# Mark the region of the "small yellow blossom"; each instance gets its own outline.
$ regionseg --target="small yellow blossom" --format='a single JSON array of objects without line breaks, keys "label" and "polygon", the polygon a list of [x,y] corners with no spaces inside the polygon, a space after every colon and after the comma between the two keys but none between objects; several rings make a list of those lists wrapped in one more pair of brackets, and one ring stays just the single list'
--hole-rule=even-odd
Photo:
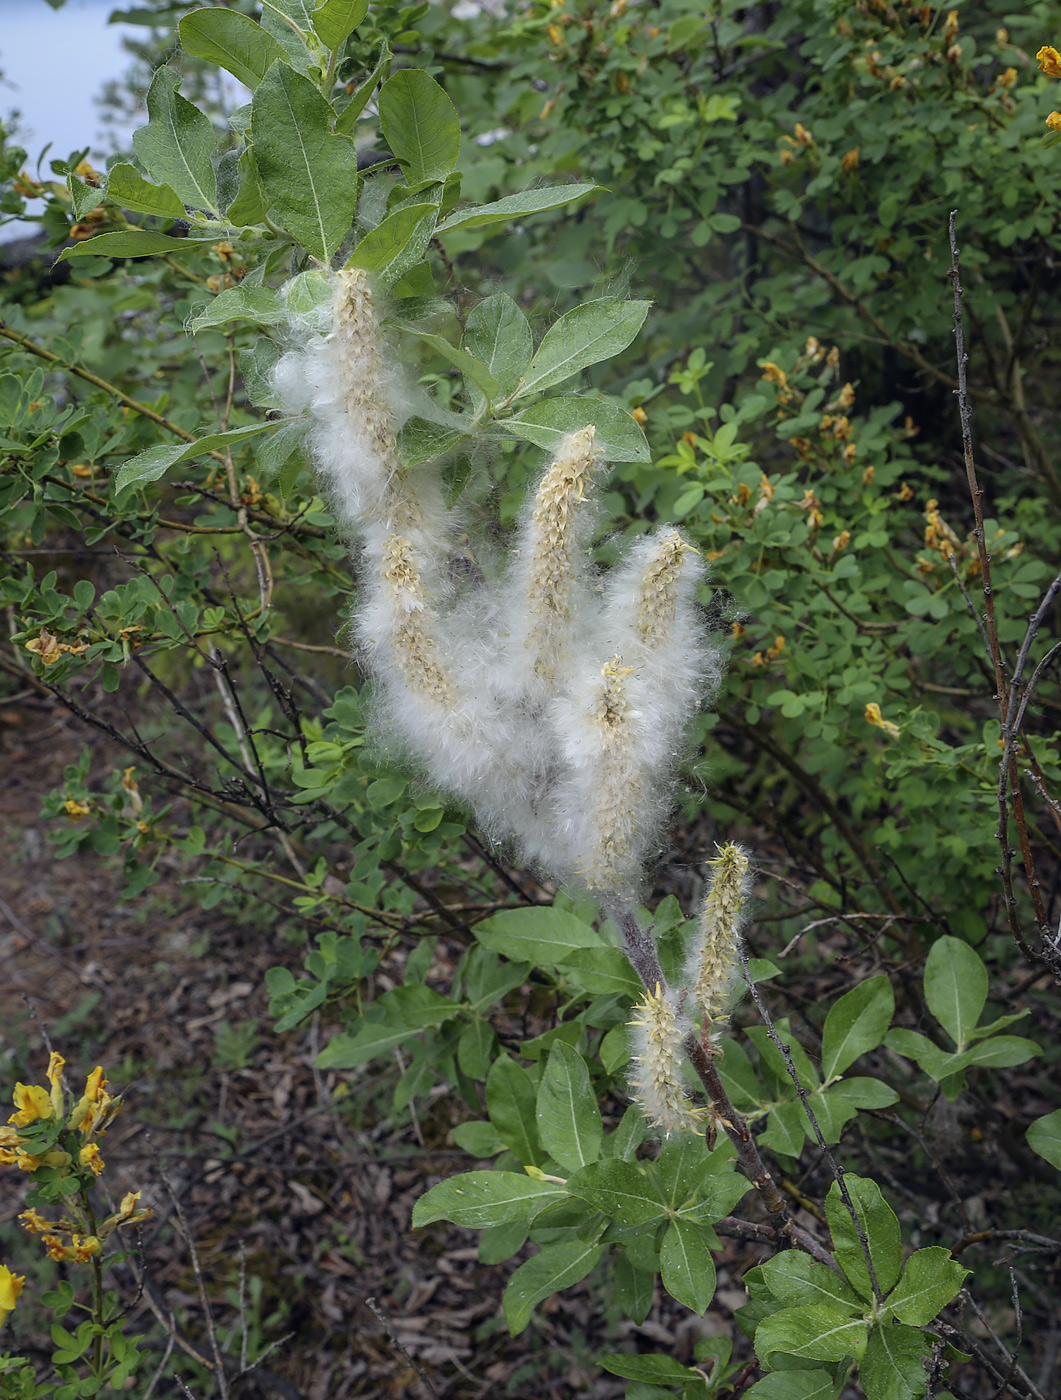
[{"label": "small yellow blossom", "polygon": [[1040,70],[1051,78],[1061,78],[1061,54],[1054,46],[1043,45],[1037,53],[1036,57]]},{"label": "small yellow blossom", "polygon": [[42,1240],[49,1258],[57,1262],[71,1261],[77,1263],[86,1263],[101,1249],[101,1240],[95,1235],[82,1236],[75,1233],[71,1235],[71,1245],[65,1245],[59,1235],[43,1235]]},{"label": "small yellow blossom", "polygon": [[81,1165],[89,1167],[95,1176],[99,1176],[105,1168],[105,1163],[102,1158],[98,1144],[94,1142],[90,1142],[80,1149],[79,1158]]},{"label": "small yellow blossom", "polygon": [[9,1117],[8,1122],[14,1124],[16,1128],[26,1127],[35,1121],[52,1118],[54,1111],[49,1090],[39,1086],[28,1086],[17,1082],[13,1096],[16,1112]]},{"label": "small yellow blossom", "polygon": [[60,1119],[64,1114],[64,1100],[61,1081],[65,1060],[56,1051],[51,1051],[47,1071],[47,1076],[50,1086],[50,1095],[54,1116]]},{"label": "small yellow blossom", "polygon": [[794,130],[795,139],[800,146],[807,147],[813,144],[813,138],[810,132],[799,122],[796,122]]},{"label": "small yellow blossom", "polygon": [[1061,112],[1057,111],[1052,111],[1045,120],[1045,124],[1053,131],[1061,131]]},{"label": "small yellow blossom", "polygon": [[832,556],[834,557],[844,550],[849,545],[851,536],[849,531],[845,529],[838,535],[834,538],[832,546]]},{"label": "small yellow blossom", "polygon": [[900,484],[899,490],[895,493],[897,499],[904,502],[912,499],[914,492],[908,483],[904,482]]},{"label": "small yellow blossom", "polygon": [[746,627],[740,623],[735,621],[730,624],[730,634],[732,638],[739,639],[746,634]]},{"label": "small yellow blossom", "polygon": [[782,388],[787,388],[788,384],[787,374],[774,363],[769,361],[760,361],[760,367],[763,371],[761,378],[776,383]]},{"label": "small yellow blossom", "polygon": [[5,1265],[0,1265],[0,1327],[5,1323],[9,1314],[14,1308],[25,1283],[25,1276],[17,1276]]},{"label": "small yellow blossom", "polygon": [[561,27],[554,24],[548,25],[548,35],[554,47],[559,48],[563,46],[563,31]]},{"label": "small yellow blossom", "polygon": [[773,644],[766,652],[766,659],[773,660],[779,659],[786,645],[786,638],[782,635],[777,635]]},{"label": "small yellow blossom", "polygon": [[89,805],[73,799],[68,799],[64,804],[64,810],[66,814],[72,821],[77,822],[83,819],[90,814],[91,809]]},{"label": "small yellow blossom", "polygon": [[29,1233],[42,1235],[47,1234],[56,1228],[57,1222],[46,1220],[34,1209],[28,1209],[17,1216],[23,1227]]},{"label": "small yellow blossom", "polygon": [[749,664],[755,668],[760,668],[765,664],[763,656],[761,652],[758,651],[753,654]]},{"label": "small yellow blossom", "polygon": [[850,464],[853,463],[857,455],[857,446],[853,443],[848,443],[844,448],[842,454],[843,459]]},{"label": "small yellow blossom", "polygon": [[779,154],[782,165],[787,166],[793,165],[796,161],[797,157],[794,151],[787,148],[782,148]]},{"label": "small yellow blossom", "polygon": [[639,406],[632,411],[632,416],[642,427],[648,421],[648,415],[645,409]]},{"label": "small yellow blossom", "polygon": [[862,480],[863,486],[869,486],[873,483],[875,476],[875,467],[871,465],[863,469]]},{"label": "small yellow blossom", "polygon": [[944,41],[948,43],[953,42],[959,31],[959,18],[957,10],[950,10],[947,15],[944,32]]},{"label": "small yellow blossom", "polygon": [[859,168],[860,160],[860,147],[856,146],[847,152],[841,159],[841,167],[845,173],[852,173]]},{"label": "small yellow blossom", "polygon": [[1016,68],[1012,67],[1007,67],[999,76],[997,80],[997,85],[1003,88],[1007,89],[1015,85],[1018,75]]},{"label": "small yellow blossom", "polygon": [[880,706],[877,702],[871,702],[866,705],[864,717],[869,724],[879,728],[891,738],[898,738],[900,734],[900,728],[892,722],[883,719]]},{"label": "small yellow blossom", "polygon": [[143,803],[134,775],[136,766],[130,766],[123,770],[121,786],[134,812],[138,814],[142,811]]}]

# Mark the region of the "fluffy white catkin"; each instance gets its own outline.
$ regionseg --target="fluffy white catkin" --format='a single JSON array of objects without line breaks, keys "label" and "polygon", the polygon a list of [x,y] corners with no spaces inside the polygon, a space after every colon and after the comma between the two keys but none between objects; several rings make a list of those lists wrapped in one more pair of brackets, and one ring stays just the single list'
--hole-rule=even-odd
[{"label": "fluffy white catkin", "polygon": [[727,1019],[726,1003],[737,982],[738,953],[745,906],[750,890],[750,861],[743,849],[734,842],[719,847],[719,855],[707,863],[711,874],[699,916],[697,932],[686,964],[686,977],[693,990],[693,1000],[707,1021],[716,1026]]},{"label": "fluffy white catkin", "polygon": [[698,1121],[702,1114],[687,1097],[682,1080],[683,1057],[681,1046],[687,1030],[667,995],[658,984],[654,992],[647,991],[635,1010],[630,1024],[634,1054],[635,1073],[630,1083],[636,1100],[649,1123],[668,1137],[675,1133],[699,1131]]}]

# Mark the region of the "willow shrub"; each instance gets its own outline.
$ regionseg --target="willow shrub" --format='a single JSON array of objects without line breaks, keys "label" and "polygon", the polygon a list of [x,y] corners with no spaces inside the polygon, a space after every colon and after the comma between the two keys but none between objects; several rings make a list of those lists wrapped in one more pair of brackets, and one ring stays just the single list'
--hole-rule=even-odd
[{"label": "willow shrub", "polygon": [[[1023,128],[1015,80],[986,91],[976,49],[947,16],[874,8],[834,21],[820,7],[730,7],[641,26],[620,4],[579,18],[561,7],[522,15],[509,42],[523,67],[483,63],[448,81],[473,127],[522,86],[518,119],[548,71],[568,75],[569,122],[536,147],[516,128],[485,148],[465,140],[452,98],[431,76],[441,20],[425,10],[329,1],[314,12],[286,3],[257,20],[230,8],[188,10],[178,28],[188,62],[223,65],[254,94],[223,123],[182,97],[179,59],[157,70],[131,154],[97,173],[75,153],[43,175],[6,145],[4,210],[43,207],[70,281],[13,281],[2,327],[4,593],[14,620],[11,684],[45,692],[126,749],[130,763],[107,779],[78,764],[46,804],[60,849],[123,858],[129,898],[147,898],[161,862],[196,873],[204,907],[275,903],[311,945],[302,978],[278,966],[268,977],[278,1032],[321,1010],[338,1025],[318,1063],[351,1076],[401,1048],[396,1111],[447,1084],[463,1121],[453,1138],[488,1169],[457,1175],[424,1195],[414,1220],[481,1228],[484,1263],[515,1259],[503,1313],[517,1334],[546,1297],[591,1276],[635,1322],[647,1316],[657,1279],[680,1306],[709,1307],[721,1234],[763,1245],[738,1322],[755,1344],[761,1399],[835,1395],[854,1377],[870,1400],[919,1395],[965,1357],[1001,1379],[1009,1362],[962,1329],[953,1310],[971,1242],[921,1221],[909,1255],[870,1144],[915,1125],[936,1097],[980,1106],[999,1072],[1038,1061],[1042,1046],[1012,1031],[991,847],[1000,748],[980,634],[963,595],[979,588],[978,553],[946,470],[919,451],[916,422],[881,391],[876,341],[927,375],[947,313],[935,169],[871,144],[841,152],[840,108],[860,82],[867,124],[890,102],[934,102],[953,127],[948,152],[1008,174],[1023,159],[1050,200],[1054,176]],[[780,959],[748,958],[738,936],[747,898],[720,895],[718,866],[697,919],[680,906],[716,836],[769,836],[801,907],[757,886],[788,939],[806,913],[879,923],[826,1002],[770,1019],[792,988]],[[1053,488],[1039,420],[1014,386],[1040,382],[1017,361],[1042,309],[1030,298],[998,383],[976,399],[1028,457],[987,527],[1002,646],[1011,654],[1044,587]],[[659,657],[638,633],[653,521],[675,567],[706,555],[719,592],[687,574],[685,636],[658,680],[682,679],[669,716],[644,678]],[[635,1396],[724,1393],[747,1354],[716,1338],[690,1369],[667,1355],[606,1354]],[[649,306],[604,285],[547,317],[530,260],[561,287],[581,256],[654,259],[659,306],[640,341]],[[376,388],[355,354],[335,392],[337,286],[373,289]],[[650,916],[639,861],[654,846],[680,760],[682,821]],[[729,678],[718,707],[676,738],[715,665],[710,629],[731,635]],[[798,1225],[779,1181],[806,1170],[821,1213],[815,1234]],[[871,175],[891,160],[910,173],[880,236]],[[546,647],[528,669],[519,643],[545,615],[561,630],[554,676]],[[1056,741],[1037,718],[1021,755],[1056,783]],[[1050,252],[1019,179],[1008,229]],[[515,1027],[531,981],[552,1011],[529,1039]],[[1030,1148],[1058,1168],[1056,1112],[1031,1125]],[[442,984],[432,962],[437,936],[466,946],[455,977]],[[541,536],[557,546],[533,596],[519,582]],[[346,668],[333,632],[349,611],[365,675]],[[354,585],[339,527],[362,529],[361,583]],[[589,455],[561,492],[545,485],[581,442]],[[1037,1162],[1011,1132],[993,1131],[990,1150]],[[968,132],[980,122],[1004,151],[992,168]],[[729,1022],[736,966],[756,1003]],[[980,340],[977,374],[998,363],[993,327]],[[806,220],[833,248],[819,256],[802,242]],[[376,995],[380,958],[403,981]],[[376,495],[350,483],[371,457]],[[1044,1229],[1024,1195],[1017,1225]],[[972,1296],[995,1283],[977,1259]],[[347,448],[376,421],[370,453]],[[695,790],[714,785],[709,825]],[[477,292],[453,288],[453,258]],[[509,567],[504,531],[522,517]],[[834,1147],[858,1172],[830,1171]]]}]

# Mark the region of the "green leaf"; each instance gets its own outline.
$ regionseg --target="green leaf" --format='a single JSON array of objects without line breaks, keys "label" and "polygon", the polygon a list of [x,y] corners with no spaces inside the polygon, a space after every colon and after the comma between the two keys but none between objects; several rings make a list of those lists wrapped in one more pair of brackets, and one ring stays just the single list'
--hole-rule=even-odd
[{"label": "green leaf", "polygon": [[588,194],[600,191],[602,187],[591,184],[574,184],[544,187],[521,192],[488,204],[471,207],[452,214],[440,224],[438,230],[440,234],[460,228],[468,229],[513,220],[564,206]]},{"label": "green leaf", "polygon": [[131,486],[160,479],[173,466],[182,461],[192,459],[214,450],[222,450],[245,439],[270,431],[275,425],[271,423],[259,423],[204,436],[193,443],[157,445],[147,449],[125,462],[115,475],[113,486],[115,495]]},{"label": "green leaf", "polygon": [[182,76],[174,69],[164,65],[156,71],[147,95],[149,122],[133,134],[133,148],[138,158],[156,182],[170,185],[182,202],[189,207],[217,212],[216,179],[212,159],[218,142],[211,120],[177,92]]},{"label": "green leaf", "polygon": [[715,1266],[703,1233],[694,1225],[675,1218],[668,1226],[661,1245],[660,1266],[663,1285],[673,1298],[699,1315],[705,1312],[714,1294],[716,1283]]},{"label": "green leaf", "polygon": [[969,1271],[953,1260],[948,1249],[935,1246],[918,1250],[908,1259],[899,1282],[887,1299],[887,1306],[899,1321],[916,1327],[927,1326],[959,1292]]},{"label": "green leaf", "polygon": [[923,1071],[938,1082],[947,1075],[961,1070],[965,1063],[964,1056],[949,1053],[942,1050],[921,1033],[903,1028],[894,1028],[887,1034],[886,1043],[889,1048],[916,1061]]},{"label": "green leaf", "polygon": [[517,1269],[510,1280],[503,1297],[503,1310],[511,1335],[516,1336],[526,1329],[535,1306],[544,1299],[580,1281],[595,1267],[603,1251],[601,1246],[578,1242],[550,1245]]},{"label": "green leaf", "polygon": [[500,293],[480,301],[468,315],[463,348],[482,362],[497,384],[500,394],[509,395],[515,391],[532,358],[533,342],[530,327],[526,317],[514,300],[506,294]]},{"label": "green leaf", "polygon": [[1037,1055],[1042,1053],[1042,1049],[1036,1042],[1022,1037],[1001,1035],[970,1045],[959,1058],[968,1066],[978,1065],[984,1067],[1009,1067],[1023,1063]]},{"label": "green leaf", "polygon": [[460,150],[460,122],[454,105],[442,87],[423,70],[408,67],[396,73],[383,84],[378,101],[380,124],[389,149],[403,165],[409,185],[432,179],[442,179],[456,167]]},{"label": "green leaf", "polygon": [[979,1019],[988,995],[988,975],[982,960],[969,945],[956,938],[945,935],[938,939],[929,952],[924,973],[925,998],[931,1012],[956,1043],[959,1051],[965,1050],[969,1035]]},{"label": "green leaf", "polygon": [[589,1165],[572,1175],[567,1182],[568,1191],[609,1216],[620,1226],[642,1226],[663,1219],[667,1210],[643,1168],[636,1164],[614,1158]]},{"label": "green leaf", "polygon": [[272,63],[283,58],[284,51],[274,38],[252,19],[236,10],[221,5],[194,10],[180,20],[178,29],[181,45],[186,53],[220,66],[253,91],[264,77]]},{"label": "green leaf", "polygon": [[526,1165],[541,1166],[547,1158],[539,1143],[536,1119],[537,1088],[530,1075],[509,1056],[501,1055],[491,1067],[486,1082],[486,1101],[490,1122],[504,1144]]},{"label": "green leaf", "polygon": [[70,171],[66,178],[67,187],[71,197],[72,208],[77,219],[81,221],[88,212],[100,205],[106,196],[107,191],[80,178],[74,171]]},{"label": "green leaf", "polygon": [[461,1226],[480,1229],[508,1223],[531,1221],[544,1209],[567,1195],[563,1186],[514,1172],[494,1171],[477,1171],[451,1177],[433,1187],[414,1204],[412,1226],[418,1228],[442,1219]]},{"label": "green leaf", "polygon": [[206,248],[217,242],[215,238],[203,239],[178,238],[148,230],[131,230],[104,233],[64,249],[59,255],[57,262],[80,256],[102,256],[114,258],[134,258]]},{"label": "green leaf", "polygon": [[382,74],[388,69],[392,58],[392,52],[386,39],[383,39],[380,56],[373,71],[362,85],[354,93],[349,102],[335,121],[335,132],[342,134],[351,134],[358,118],[368,103]]},{"label": "green leaf", "polygon": [[825,1264],[816,1262],[800,1250],[791,1249],[770,1259],[762,1266],[763,1276],[772,1293],[781,1302],[789,1306],[821,1304],[844,1311],[862,1311],[863,1304],[849,1284]]},{"label": "green leaf", "polygon": [[483,392],[490,401],[499,395],[499,386],[485,365],[475,356],[457,347],[440,335],[424,331],[409,323],[392,319],[393,324],[422,341],[454,365]]},{"label": "green leaf", "polygon": [[565,957],[562,967],[563,976],[589,995],[618,995],[632,1002],[641,996],[642,986],[624,954],[613,948],[598,947],[576,950]]},{"label": "green leaf", "polygon": [[360,240],[347,261],[346,267],[358,267],[375,273],[389,287],[395,285],[408,271],[422,260],[430,243],[438,212],[437,205],[429,202],[402,206],[390,214]]},{"label": "green leaf", "polygon": [[321,1069],[346,1069],[358,1066],[382,1055],[424,1030],[441,1025],[459,1012],[457,1005],[420,983],[400,987],[384,994],[374,1004],[373,1011],[381,1015],[381,1019],[364,1022],[355,1033],[343,1032],[336,1035],[318,1056],[317,1063]]},{"label": "green leaf", "polygon": [[504,1150],[505,1145],[496,1132],[492,1124],[483,1120],[473,1120],[461,1124],[451,1130],[450,1135],[462,1149],[477,1158],[486,1158],[494,1156]]},{"label": "green leaf", "polygon": [[1027,1131],[1027,1141],[1032,1150],[1061,1171],[1061,1108],[1052,1113],[1039,1118],[1031,1123]]},{"label": "green leaf", "polygon": [[553,907],[536,907],[502,911],[475,925],[474,933],[480,943],[501,953],[513,960],[554,967],[562,963],[568,954],[577,949],[604,946],[600,935],[590,926],[569,912]]},{"label": "green leaf", "polygon": [[466,435],[459,429],[448,427],[417,417],[413,417],[406,421],[398,435],[398,453],[403,466],[408,469],[427,463],[443,456],[455,446],[464,440]]},{"label": "green leaf", "polygon": [[866,1345],[867,1322],[837,1308],[824,1305],[809,1305],[784,1309],[764,1319],[756,1329],[754,1341],[757,1354],[764,1365],[771,1365],[774,1353],[779,1352],[795,1357],[836,1363],[850,1356],[861,1357]]},{"label": "green leaf", "polygon": [[534,405],[515,416],[498,421],[498,426],[511,435],[553,452],[565,436],[585,426],[592,425],[596,428],[596,443],[603,449],[606,459],[612,462],[649,462],[651,457],[648,441],[640,426],[629,411],[615,400],[582,396],[565,396],[546,400]]},{"label": "green leaf", "polygon": [[364,19],[368,12],[369,0],[326,0],[312,11],[312,24],[317,35],[329,51],[336,50]]},{"label": "green leaf", "polygon": [[281,62],[274,63],[253,96],[251,129],[259,178],[271,203],[287,232],[322,262],[328,262],[349,231],[355,213],[359,184],[356,148],[351,138],[331,132],[332,109],[313,82]]},{"label": "green leaf", "polygon": [[855,1076],[816,1091],[810,1101],[827,1144],[838,1142],[843,1128],[850,1119],[856,1116],[860,1108],[880,1109],[894,1104],[898,1099],[898,1093],[882,1081],[871,1077]]},{"label": "green leaf", "polygon": [[599,1155],[603,1134],[602,1118],[596,1095],[592,1087],[586,1062],[578,1052],[563,1042],[558,1040],[552,1047],[537,1095],[536,1116],[541,1141],[547,1152],[566,1170],[573,1171],[595,1161]]},{"label": "green leaf", "polygon": [[496,1036],[490,1023],[483,1019],[475,1019],[462,1031],[457,1048],[457,1059],[461,1071],[471,1079],[485,1080],[491,1064],[496,1046]]},{"label": "green leaf", "polygon": [[129,163],[118,163],[109,170],[107,195],[112,202],[122,208],[165,218],[185,219],[186,214],[185,206],[169,184],[155,185],[150,183]]},{"label": "green leaf", "polygon": [[822,1059],[821,1067],[823,1078],[827,1081],[842,1073],[861,1055],[879,1046],[888,1030],[894,1011],[894,996],[888,977],[882,974],[870,978],[842,996],[834,1004],[827,1015],[823,1032]]},{"label": "green leaf", "polygon": [[610,1373],[626,1379],[664,1385],[682,1384],[700,1374],[667,1355],[659,1354],[638,1355],[624,1354],[610,1354],[598,1358],[597,1364]]},{"label": "green leaf", "polygon": [[238,320],[247,320],[262,325],[274,325],[284,322],[287,314],[279,293],[267,287],[251,284],[243,284],[223,291],[203,307],[194,310],[187,324],[188,332],[194,334],[206,328]]},{"label": "green leaf", "polygon": [[613,1297],[615,1305],[638,1325],[643,1323],[652,1307],[655,1281],[655,1270],[638,1268],[624,1251],[615,1262],[613,1278]]},{"label": "green leaf", "polygon": [[827,1372],[816,1369],[777,1371],[765,1376],[744,1393],[743,1400],[832,1400],[836,1393],[836,1386]]},{"label": "green leaf", "polygon": [[929,1352],[930,1343],[924,1334],[913,1328],[897,1324],[874,1329],[859,1367],[859,1380],[868,1400],[911,1400],[923,1394],[927,1386],[927,1375],[921,1358]]},{"label": "green leaf", "polygon": [[536,392],[566,380],[586,367],[617,355],[628,346],[641,329],[650,305],[649,301],[629,301],[615,297],[605,297],[576,307],[564,315],[550,328],[534,356],[525,379],[523,393]]},{"label": "green leaf", "polygon": [[238,163],[239,183],[237,195],[225,212],[226,220],[237,227],[244,227],[262,222],[267,214],[267,200],[258,173],[253,147],[247,146],[240,154]]},{"label": "green leaf", "polygon": [[[883,1293],[887,1294],[899,1278],[902,1260],[901,1232],[898,1219],[884,1199],[879,1187],[871,1179],[845,1173],[844,1182],[867,1241],[877,1281]],[[854,1222],[840,1195],[838,1183],[834,1182],[827,1193],[825,1211],[833,1241],[835,1258],[852,1284],[866,1300],[872,1299],[873,1291],[863,1250]]]}]

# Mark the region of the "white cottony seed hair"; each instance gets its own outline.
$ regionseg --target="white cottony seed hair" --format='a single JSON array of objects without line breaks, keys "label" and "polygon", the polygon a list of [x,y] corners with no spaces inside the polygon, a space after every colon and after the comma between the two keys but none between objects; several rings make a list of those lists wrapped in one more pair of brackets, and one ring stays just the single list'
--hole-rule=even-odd
[{"label": "white cottony seed hair", "polygon": [[476,562],[459,513],[446,507],[435,470],[403,468],[397,441],[409,397],[393,373],[365,272],[337,273],[331,303],[289,318],[290,344],[275,368],[275,386],[288,414],[310,414],[309,450],[337,519],[359,550],[359,597],[354,622],[358,658],[373,680],[378,734],[424,766],[432,784],[470,807],[489,838],[516,843],[520,856],[549,876],[578,883],[601,895],[635,892],[670,802],[671,785],[690,718],[718,681],[718,653],[707,643],[695,598],[704,571],[697,552],[671,527],[639,540],[602,583],[587,557],[595,519],[593,489],[605,456],[589,424],[560,440],[518,528],[510,561],[487,579]]}]

